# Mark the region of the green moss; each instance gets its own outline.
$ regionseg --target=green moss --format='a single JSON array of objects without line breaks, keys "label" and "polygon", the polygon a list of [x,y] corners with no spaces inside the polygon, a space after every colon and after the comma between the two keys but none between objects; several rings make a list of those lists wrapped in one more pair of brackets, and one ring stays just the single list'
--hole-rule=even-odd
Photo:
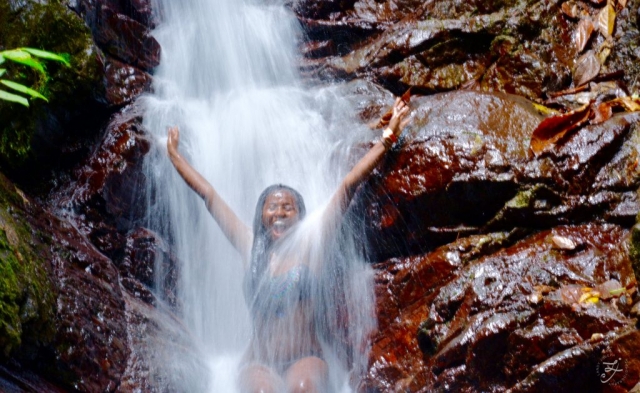
[{"label": "green moss", "polygon": [[535,199],[535,193],[536,189],[529,189],[531,190],[520,191],[515,197],[508,201],[505,205],[506,208],[519,209],[531,207],[532,204]]},{"label": "green moss", "polygon": [[24,202],[13,186],[2,177],[0,181],[0,356],[7,356],[26,342],[35,346],[49,341],[53,338],[54,330],[53,321],[54,317],[55,297],[53,286],[47,274],[46,261],[38,251],[39,241],[33,237],[31,227],[20,215],[22,210],[18,207]]},{"label": "green moss", "polygon": [[36,72],[17,65],[6,63],[9,77],[13,80],[34,87],[49,98],[49,103],[34,100],[30,108],[25,108],[15,104],[0,101],[0,117],[4,120],[0,127],[0,160],[13,166],[19,165],[29,155],[32,137],[38,127],[45,129],[58,127],[64,119],[54,112],[63,110],[70,111],[76,110],[89,98],[94,96],[102,78],[102,68],[98,61],[89,29],[79,17],[58,1],[52,0],[48,2],[29,0],[18,2],[0,1],[0,49],[9,49],[26,46],[71,55],[71,68],[52,62],[46,62],[48,76],[48,81]]}]

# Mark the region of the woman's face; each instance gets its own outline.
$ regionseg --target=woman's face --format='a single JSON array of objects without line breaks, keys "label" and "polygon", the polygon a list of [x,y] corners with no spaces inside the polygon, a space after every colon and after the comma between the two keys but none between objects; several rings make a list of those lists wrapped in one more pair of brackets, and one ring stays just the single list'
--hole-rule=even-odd
[{"label": "woman's face", "polygon": [[285,190],[277,190],[267,196],[262,211],[262,222],[272,240],[277,240],[291,227],[298,222],[299,214],[295,198],[291,193]]}]

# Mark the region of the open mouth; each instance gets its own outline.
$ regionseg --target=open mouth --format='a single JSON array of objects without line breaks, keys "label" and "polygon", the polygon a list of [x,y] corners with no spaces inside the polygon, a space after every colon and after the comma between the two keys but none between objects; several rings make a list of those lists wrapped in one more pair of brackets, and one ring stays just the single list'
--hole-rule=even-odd
[{"label": "open mouth", "polygon": [[282,220],[277,220],[275,221],[274,221],[271,227],[272,233],[277,236],[279,236],[283,234],[288,228],[288,226],[286,222]]}]

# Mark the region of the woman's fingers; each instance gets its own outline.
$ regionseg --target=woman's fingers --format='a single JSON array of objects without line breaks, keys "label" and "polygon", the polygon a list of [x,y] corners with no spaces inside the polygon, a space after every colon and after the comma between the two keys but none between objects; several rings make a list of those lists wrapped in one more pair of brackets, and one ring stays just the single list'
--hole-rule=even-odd
[{"label": "woman's fingers", "polygon": [[179,143],[179,131],[178,127],[174,126],[170,127],[168,133],[167,146],[171,148],[177,148],[177,147]]}]

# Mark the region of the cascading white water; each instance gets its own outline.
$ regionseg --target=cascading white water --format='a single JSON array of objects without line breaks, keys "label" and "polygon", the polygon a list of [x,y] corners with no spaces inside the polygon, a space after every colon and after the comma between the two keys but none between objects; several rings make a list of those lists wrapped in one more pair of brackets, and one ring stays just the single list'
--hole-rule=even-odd
[{"label": "cascading white water", "polygon": [[[335,96],[330,87],[313,89],[302,85],[298,78],[296,66],[296,43],[301,33],[294,17],[283,5],[273,1],[263,2],[235,0],[158,0],[157,8],[162,11],[162,23],[153,33],[162,46],[162,60],[154,78],[154,94],[144,97],[145,126],[155,137],[154,149],[147,159],[146,167],[150,190],[150,226],[169,239],[180,262],[179,305],[180,316],[209,368],[195,372],[189,365],[176,364],[164,368],[180,375],[170,377],[188,391],[235,392],[235,372],[251,335],[251,322],[242,290],[243,269],[240,257],[223,235],[199,198],[185,185],[167,159],[165,146],[168,126],[177,125],[181,131],[180,150],[196,169],[207,179],[247,225],[251,225],[258,195],[268,185],[282,183],[292,186],[304,196],[308,211],[320,210],[349,168],[337,158],[347,156],[347,149],[362,127],[356,124],[346,102]],[[371,326],[372,295],[370,273],[347,242],[341,242],[340,261],[347,268],[339,269],[350,314],[347,337],[356,348],[354,364],[365,360],[361,340]],[[343,362],[335,361],[329,350],[326,356],[338,385],[346,386],[346,372]],[[323,299],[328,314],[333,309],[331,295]],[[158,269],[158,287],[163,285],[162,271]],[[162,362],[180,362],[180,356],[173,358]],[[330,317],[327,326],[340,324]],[[344,139],[347,134],[351,135],[349,144]]]}]

